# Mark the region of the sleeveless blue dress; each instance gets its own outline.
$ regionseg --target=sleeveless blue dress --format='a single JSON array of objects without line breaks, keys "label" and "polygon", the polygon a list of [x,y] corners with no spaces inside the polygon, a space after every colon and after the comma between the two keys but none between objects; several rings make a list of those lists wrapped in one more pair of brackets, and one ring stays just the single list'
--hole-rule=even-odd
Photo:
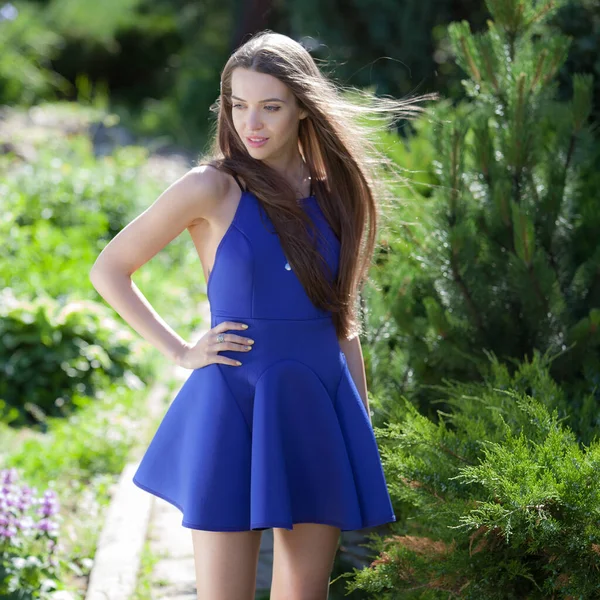
[{"label": "sleeveless blue dress", "polygon": [[[230,331],[254,339],[253,349],[247,352],[224,350],[219,353],[242,362],[241,367],[215,363],[193,370],[170,405],[138,467],[133,480],[138,487],[169,502],[182,512],[182,527],[214,531],[262,530],[275,527],[291,530],[294,524],[307,522],[332,525],[346,532],[396,521],[372,427],[338,341],[331,313],[317,308],[308,297],[285,256],[276,231],[256,196],[242,188],[242,194],[233,219],[217,248],[213,269],[207,283],[212,328],[222,321],[246,322],[248,329]],[[317,247],[337,276],[340,244],[321,211],[314,194],[300,201],[324,238]]]}]

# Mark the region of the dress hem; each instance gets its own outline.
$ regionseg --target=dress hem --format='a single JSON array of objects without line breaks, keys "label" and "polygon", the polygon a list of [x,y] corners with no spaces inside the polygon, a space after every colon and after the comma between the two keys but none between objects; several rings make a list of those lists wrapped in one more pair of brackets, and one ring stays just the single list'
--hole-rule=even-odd
[{"label": "dress hem", "polygon": [[[311,523],[334,526],[338,528],[342,531],[358,531],[367,528],[378,526],[397,521],[394,514],[384,518],[371,521],[358,527],[349,527],[344,528],[343,524],[331,521],[307,520],[293,521],[290,528],[289,524],[276,524],[264,522],[251,525],[250,528],[230,527],[212,527],[188,522],[184,519],[182,522],[182,526],[190,529],[219,532],[236,531],[248,531],[278,528],[285,529],[290,531],[293,529],[293,525],[303,523]],[[131,480],[136,486],[145,491],[164,500],[178,509],[183,514],[184,510],[177,502],[161,493],[142,484],[135,478]]]}]

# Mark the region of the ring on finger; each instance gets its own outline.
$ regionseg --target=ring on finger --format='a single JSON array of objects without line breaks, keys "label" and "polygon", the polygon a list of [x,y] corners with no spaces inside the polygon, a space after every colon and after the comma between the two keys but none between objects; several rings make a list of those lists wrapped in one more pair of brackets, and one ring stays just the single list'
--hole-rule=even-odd
[{"label": "ring on finger", "polygon": [[218,333],[216,340],[220,343],[224,342],[224,335],[225,334],[221,333],[219,335]]}]

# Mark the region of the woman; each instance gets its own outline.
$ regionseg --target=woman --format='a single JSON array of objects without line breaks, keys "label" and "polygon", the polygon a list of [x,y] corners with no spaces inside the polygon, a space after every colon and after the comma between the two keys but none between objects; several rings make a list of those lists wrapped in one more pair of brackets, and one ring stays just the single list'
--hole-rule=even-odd
[{"label": "woman", "polygon": [[[271,599],[325,599],[341,531],[375,526],[395,520],[370,420],[356,309],[357,295],[368,268],[376,237],[376,160],[381,161],[356,117],[416,113],[414,103],[371,98],[371,107],[349,102],[321,73],[309,53],[289,37],[265,31],[249,40],[230,57],[222,73],[215,141],[210,155],[167,189],[154,204],[122,230],[102,251],[90,275],[95,288],[138,333],[178,365],[194,370],[168,409],[135,475],[134,484],[180,508],[184,526],[191,529],[195,557],[198,597],[204,600],[254,599],[257,562],[262,531],[273,527],[274,557]],[[182,340],[154,311],[131,280],[131,275],[185,229],[189,230],[204,268],[211,311],[211,329],[194,345]]]}]

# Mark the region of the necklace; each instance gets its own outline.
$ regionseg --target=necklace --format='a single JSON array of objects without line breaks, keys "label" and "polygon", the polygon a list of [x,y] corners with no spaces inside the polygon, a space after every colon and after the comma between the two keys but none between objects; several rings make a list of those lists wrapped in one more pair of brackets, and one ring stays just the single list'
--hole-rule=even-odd
[{"label": "necklace", "polygon": [[[302,165],[302,178],[298,187],[295,188],[295,190],[296,194],[302,196],[303,194],[302,189],[302,185],[305,179],[304,177],[305,167],[305,163],[303,160]],[[311,180],[310,176],[308,179]]]}]

